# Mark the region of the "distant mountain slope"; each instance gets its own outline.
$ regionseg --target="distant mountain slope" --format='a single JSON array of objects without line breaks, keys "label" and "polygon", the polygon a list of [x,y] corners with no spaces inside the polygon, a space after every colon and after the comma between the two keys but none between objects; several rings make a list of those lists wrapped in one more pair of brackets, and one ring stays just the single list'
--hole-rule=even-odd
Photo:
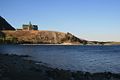
[{"label": "distant mountain slope", "polygon": [[15,30],[15,28],[10,25],[4,18],[0,16],[0,30]]},{"label": "distant mountain slope", "polygon": [[38,44],[38,43],[41,44],[67,44],[65,43],[72,44],[78,44],[86,42],[84,41],[86,40],[82,40],[69,33],[65,33],[52,31],[37,31],[31,30],[29,31],[2,31],[5,35],[5,39],[10,41],[14,41],[18,43],[29,43],[33,44],[31,43]]}]

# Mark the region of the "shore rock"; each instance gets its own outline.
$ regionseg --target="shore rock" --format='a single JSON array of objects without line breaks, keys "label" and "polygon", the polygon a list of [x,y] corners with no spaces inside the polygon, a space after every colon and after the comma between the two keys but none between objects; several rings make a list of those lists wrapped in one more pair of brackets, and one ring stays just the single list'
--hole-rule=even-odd
[{"label": "shore rock", "polygon": [[57,69],[51,68],[45,65],[37,64],[36,65],[36,61],[28,60],[25,59],[24,56],[13,55],[3,54],[0,53],[0,80],[120,80],[120,74],[111,73],[111,72],[95,73],[86,72],[80,71],[74,72],[69,70]]}]

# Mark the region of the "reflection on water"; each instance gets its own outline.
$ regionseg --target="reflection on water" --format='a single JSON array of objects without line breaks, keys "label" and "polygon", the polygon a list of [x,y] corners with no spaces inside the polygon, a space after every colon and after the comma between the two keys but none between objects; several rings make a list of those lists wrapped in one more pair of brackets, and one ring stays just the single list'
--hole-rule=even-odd
[{"label": "reflection on water", "polygon": [[50,65],[50,66],[64,69],[77,70],[87,71],[94,72],[109,71],[116,72],[120,72],[120,46],[72,46],[54,45],[0,45],[0,52],[4,53],[13,54],[24,55],[28,55],[32,56],[31,59],[34,60],[41,61]]}]

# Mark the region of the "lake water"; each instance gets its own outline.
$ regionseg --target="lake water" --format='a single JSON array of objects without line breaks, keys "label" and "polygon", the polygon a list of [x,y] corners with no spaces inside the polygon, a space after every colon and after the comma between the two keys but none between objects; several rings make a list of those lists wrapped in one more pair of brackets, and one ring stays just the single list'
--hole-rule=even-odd
[{"label": "lake water", "polygon": [[0,45],[0,52],[3,53],[13,54],[22,55],[30,55],[32,60],[41,61],[44,63],[46,63],[50,66],[56,68],[71,70],[89,71],[90,72],[101,72],[108,71],[118,73],[120,73],[120,46],[77,46],[79,45],[73,46],[55,45]]}]

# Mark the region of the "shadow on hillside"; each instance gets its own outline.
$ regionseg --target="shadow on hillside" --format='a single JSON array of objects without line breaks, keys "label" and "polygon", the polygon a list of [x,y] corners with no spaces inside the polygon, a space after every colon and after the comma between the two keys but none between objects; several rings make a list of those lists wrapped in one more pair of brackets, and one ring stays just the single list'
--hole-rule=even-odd
[{"label": "shadow on hillside", "polygon": [[1,30],[0,33],[0,44],[3,43],[4,43],[5,39],[5,35]]}]

